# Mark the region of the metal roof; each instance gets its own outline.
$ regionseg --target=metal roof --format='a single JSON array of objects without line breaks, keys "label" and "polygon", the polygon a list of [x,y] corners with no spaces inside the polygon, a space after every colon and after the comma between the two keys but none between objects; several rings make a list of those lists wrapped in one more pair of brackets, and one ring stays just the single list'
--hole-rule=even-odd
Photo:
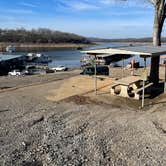
[{"label": "metal roof", "polygon": [[10,55],[4,54],[0,54],[0,63],[2,61],[6,61],[19,58],[23,56],[24,55]]},{"label": "metal roof", "polygon": [[114,55],[116,54],[99,54],[95,56],[102,58],[109,57]]},{"label": "metal roof", "polygon": [[150,56],[150,57],[153,56],[158,56],[166,54],[166,46],[154,47],[156,46],[129,46],[127,47],[123,47],[113,48],[99,49],[95,50],[83,51],[83,52],[91,55],[104,54],[110,55],[113,54],[130,54],[135,55]]}]

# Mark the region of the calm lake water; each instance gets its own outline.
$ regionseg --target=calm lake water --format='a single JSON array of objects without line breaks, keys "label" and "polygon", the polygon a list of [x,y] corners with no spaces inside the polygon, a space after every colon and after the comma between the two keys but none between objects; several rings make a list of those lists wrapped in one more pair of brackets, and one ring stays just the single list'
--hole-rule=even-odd
[{"label": "calm lake water", "polygon": [[[59,50],[55,51],[41,52],[47,55],[53,60],[49,65],[50,66],[65,65],[65,66],[73,68],[74,67],[80,67],[80,59],[86,54],[81,53],[81,51],[76,49],[69,49],[65,50]],[[87,47],[82,50],[96,49],[100,48],[117,47],[122,46],[126,46],[129,44],[113,43],[102,43],[102,44],[95,46]],[[125,60],[125,65],[127,65],[134,57],[134,59],[137,63],[139,61],[141,66],[145,65],[144,64],[143,58],[140,58],[139,56],[135,56],[131,58]],[[147,58],[147,65],[151,64],[150,63],[150,58]],[[118,61],[120,62],[117,62],[117,65],[122,65],[122,61]]]},{"label": "calm lake water", "polygon": [[[52,67],[60,65],[65,65],[67,67],[72,68],[76,67],[80,67],[80,59],[86,54],[81,53],[81,51],[76,49],[66,49],[62,50],[48,51],[42,52],[38,52],[49,56],[52,60],[51,64],[50,62],[49,65],[51,67]],[[92,46],[84,48],[83,50],[95,49],[100,48],[117,47],[122,46],[126,46],[129,44],[113,43],[101,43],[100,45]],[[143,66],[143,58],[141,58],[138,56],[134,56],[134,57],[130,58],[125,60],[125,65],[127,65],[130,61],[133,58],[136,60],[134,61],[139,61],[141,66],[142,64]],[[120,61],[116,63],[119,65],[123,64],[122,63],[122,61]],[[147,64],[150,64],[150,59],[147,59]],[[27,52],[23,52],[19,54],[27,54]]]},{"label": "calm lake water", "polygon": [[73,49],[61,50],[54,51],[42,52],[43,53],[44,53],[50,57],[53,60],[50,64],[49,62],[49,66],[66,65],[64,66],[71,67],[80,67],[81,63],[80,65],[80,59],[86,54],[80,52],[84,50],[94,49],[103,48],[112,47],[116,47],[122,45],[120,44],[104,43],[102,43],[102,44],[94,46],[86,47],[82,50]]}]

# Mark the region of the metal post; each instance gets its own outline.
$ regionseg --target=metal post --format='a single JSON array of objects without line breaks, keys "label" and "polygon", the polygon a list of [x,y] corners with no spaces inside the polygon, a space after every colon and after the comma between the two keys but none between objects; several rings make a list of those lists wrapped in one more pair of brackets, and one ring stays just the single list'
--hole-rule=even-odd
[{"label": "metal post", "polygon": [[145,80],[143,80],[143,86],[142,99],[142,109],[144,107],[144,103],[145,93]]},{"label": "metal post", "polygon": [[[144,107],[145,97],[145,83],[146,79],[145,81],[146,78],[144,78],[143,81],[143,85],[142,98],[142,109]],[[144,70],[146,70],[146,57],[144,57]]]},{"label": "metal post", "polygon": [[[122,60],[122,78],[124,77],[124,56]],[[123,56],[123,55],[122,55]]]},{"label": "metal post", "polygon": [[146,57],[144,57],[144,69],[146,69]]},{"label": "metal post", "polygon": [[95,68],[97,68],[96,61],[96,56],[95,54],[94,65],[95,71],[94,75],[95,73],[94,80],[94,84],[95,92],[94,90],[95,94],[96,96],[97,94],[97,75],[96,77],[97,73],[97,69]]}]

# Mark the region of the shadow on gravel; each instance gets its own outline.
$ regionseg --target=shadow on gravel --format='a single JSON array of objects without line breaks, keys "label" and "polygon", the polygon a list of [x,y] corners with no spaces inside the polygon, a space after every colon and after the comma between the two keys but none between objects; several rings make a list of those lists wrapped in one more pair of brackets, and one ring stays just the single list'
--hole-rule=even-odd
[{"label": "shadow on gravel", "polygon": [[166,100],[163,100],[166,98],[166,94],[164,92],[164,82],[160,83],[157,87],[153,88],[151,92],[151,96],[149,100],[148,98],[149,104],[146,104],[146,106],[151,106],[163,104],[166,104]]},{"label": "shadow on gravel", "polygon": [[43,166],[42,162],[40,161],[33,161],[31,162],[25,162],[21,165],[24,166]]},{"label": "shadow on gravel", "polygon": [[57,103],[59,103],[63,102],[67,103],[71,103],[71,102],[77,105],[96,105],[101,106],[107,108],[131,108],[135,110],[138,108],[139,108],[139,102],[135,100],[131,100],[126,98],[120,97],[114,97],[114,98],[111,96],[98,96],[98,95],[94,98],[89,96],[75,95],[76,96],[72,96],[62,100]]},{"label": "shadow on gravel", "polygon": [[12,88],[13,87],[8,86],[10,87],[5,86],[4,87],[0,87],[0,91],[1,90]]},{"label": "shadow on gravel", "polygon": [[75,95],[70,97],[69,97],[60,101],[61,102],[73,102],[78,105],[83,105],[92,104],[96,104],[100,105],[101,104],[105,104],[102,102],[98,102],[100,101],[93,100],[89,97],[87,96],[83,96]]},{"label": "shadow on gravel", "polygon": [[9,109],[3,109],[5,110],[0,110],[0,113],[2,113],[10,111]]},{"label": "shadow on gravel", "polygon": [[153,99],[161,95],[164,91],[164,82],[163,82],[159,83],[160,84],[156,87],[153,87],[151,91],[151,99]]}]

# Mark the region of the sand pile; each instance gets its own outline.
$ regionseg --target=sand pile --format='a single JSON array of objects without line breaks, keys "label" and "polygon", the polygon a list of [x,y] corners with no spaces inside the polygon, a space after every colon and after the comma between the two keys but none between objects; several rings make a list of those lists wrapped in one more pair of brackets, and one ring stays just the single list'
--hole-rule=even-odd
[{"label": "sand pile", "polygon": [[[94,77],[88,76],[77,76],[67,79],[66,80],[60,87],[61,88],[52,91],[52,95],[48,96],[47,99],[53,101],[59,101],[72,96],[77,95],[82,95],[91,92],[95,91],[94,90]],[[97,88],[100,92],[98,93],[104,92],[108,92],[109,94],[109,84],[110,86],[113,82],[113,79],[106,77],[98,77],[97,80]]]}]

